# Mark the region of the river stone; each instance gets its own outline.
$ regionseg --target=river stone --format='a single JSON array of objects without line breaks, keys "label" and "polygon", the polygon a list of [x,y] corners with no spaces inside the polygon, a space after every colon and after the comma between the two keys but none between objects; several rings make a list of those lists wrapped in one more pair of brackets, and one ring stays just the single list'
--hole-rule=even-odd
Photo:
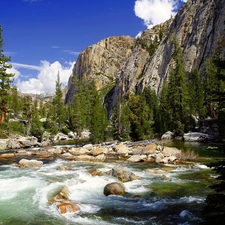
[{"label": "river stone", "polygon": [[128,159],[127,160],[127,161],[132,162],[140,162],[148,160],[147,159],[147,155],[133,155]]},{"label": "river stone", "polygon": [[19,162],[19,166],[26,167],[33,167],[31,168],[35,167],[34,168],[40,167],[44,164],[43,163],[42,161],[34,160],[21,159]]},{"label": "river stone", "polygon": [[174,135],[174,133],[170,131],[168,131],[160,137],[162,138],[160,139],[166,139],[170,140],[173,139]]},{"label": "river stone", "polygon": [[141,178],[138,176],[137,176],[126,168],[121,166],[122,165],[117,165],[116,167],[105,173],[105,174],[113,176],[117,178],[122,182],[126,182],[134,180],[137,180]]},{"label": "river stone", "polygon": [[160,169],[146,169],[146,173],[147,172],[154,175],[162,175],[167,173],[167,171]]},{"label": "river stone", "polygon": [[115,182],[107,184],[104,188],[104,192],[103,190],[104,195],[108,196],[109,195],[118,195],[123,196],[125,193],[125,189],[123,184],[118,182]]},{"label": "river stone", "polygon": [[95,168],[92,168],[88,170],[88,174],[89,173],[93,176],[103,176],[103,174],[99,169]]},{"label": "river stone", "polygon": [[74,147],[69,150],[69,151],[71,154],[76,156],[81,155],[85,155],[89,153],[89,150],[85,148],[80,148]]},{"label": "river stone", "polygon": [[0,155],[0,158],[10,158],[15,157],[15,154],[13,153],[4,153]]},{"label": "river stone", "polygon": [[115,146],[115,150],[117,153],[118,154],[126,157],[126,155],[127,157],[129,153],[129,149],[126,145],[120,144],[116,145]]},{"label": "river stone", "polygon": [[179,157],[181,154],[181,150],[178,149],[174,147],[170,147],[164,146],[162,153],[165,155],[163,156],[169,156],[167,157],[172,156],[174,156]]},{"label": "river stone", "polygon": [[94,161],[101,162],[105,161],[106,157],[106,155],[104,154],[103,154],[96,156],[94,159]]},{"label": "river stone", "polygon": [[103,154],[104,152],[105,151],[101,148],[96,148],[92,150],[91,153],[93,156],[97,156]]},{"label": "river stone", "polygon": [[80,211],[80,207],[77,203],[67,202],[63,202],[58,204],[57,203],[57,208],[58,208],[60,213],[62,214],[69,213],[73,213],[78,212]]},{"label": "river stone", "polygon": [[80,156],[75,156],[74,160],[79,161],[94,161],[94,157],[89,155],[78,155]]}]

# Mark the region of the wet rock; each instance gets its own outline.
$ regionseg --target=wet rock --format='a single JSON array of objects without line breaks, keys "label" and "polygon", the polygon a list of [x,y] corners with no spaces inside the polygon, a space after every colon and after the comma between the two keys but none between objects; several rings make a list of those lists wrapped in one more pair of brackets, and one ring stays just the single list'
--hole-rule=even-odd
[{"label": "wet rock", "polygon": [[21,159],[19,162],[19,166],[21,167],[25,167],[38,168],[42,166],[43,164],[43,162],[42,161],[34,160]]},{"label": "wet rock", "polygon": [[95,168],[91,168],[93,169],[89,169],[88,172],[89,173],[93,176],[103,176],[103,171],[102,173],[99,169]]},{"label": "wet rock", "polygon": [[80,211],[80,207],[79,204],[70,202],[61,202],[63,203],[58,203],[56,204],[58,209],[60,210],[58,211],[62,214],[69,213],[76,213]]},{"label": "wet rock", "polygon": [[104,187],[104,192],[103,190],[104,195],[108,196],[109,195],[118,195],[123,196],[125,193],[125,188],[123,184],[118,182],[115,182],[108,184]]},{"label": "wet rock", "polygon": [[61,165],[63,166],[60,166],[56,169],[59,170],[69,170],[69,167],[65,166]]},{"label": "wet rock", "polygon": [[80,156],[76,156],[75,155],[74,160],[79,161],[94,161],[94,157],[89,155],[78,155]]},{"label": "wet rock", "polygon": [[146,173],[147,172],[154,175],[163,175],[167,173],[167,171],[160,169],[146,169]]}]

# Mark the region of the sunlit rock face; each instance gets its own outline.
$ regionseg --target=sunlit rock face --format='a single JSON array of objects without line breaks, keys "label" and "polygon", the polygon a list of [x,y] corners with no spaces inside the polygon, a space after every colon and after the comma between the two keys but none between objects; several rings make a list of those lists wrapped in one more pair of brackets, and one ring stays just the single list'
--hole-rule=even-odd
[{"label": "sunlit rock face", "polygon": [[103,88],[109,85],[113,86],[117,77],[119,74],[120,69],[132,52],[135,43],[135,39],[128,36],[112,36],[114,37],[109,37],[93,45],[88,47],[82,51],[79,55],[76,63],[73,69],[73,72],[69,80],[68,86],[68,90],[66,98],[66,102],[70,102],[72,100],[75,93],[75,89],[73,79],[74,77],[87,79],[88,80],[94,80],[96,86],[98,90]]},{"label": "sunlit rock face", "polygon": [[202,76],[204,76],[204,62],[206,58],[218,56],[225,59],[225,37],[224,33],[225,27],[225,0],[216,0],[208,1],[198,0],[194,2],[189,1],[182,7],[175,17],[165,22],[150,29],[144,31],[140,37],[135,39],[127,36],[117,37],[109,37],[87,48],[81,52],[75,65],[68,84],[68,91],[66,97],[66,102],[72,101],[74,95],[76,91],[74,90],[73,77],[91,79],[95,81],[97,89],[106,88],[106,92],[109,109],[109,112],[114,105],[119,92],[125,97],[128,93],[140,93],[147,85],[156,91],[158,96],[161,92],[164,81],[169,79],[170,68],[176,66],[173,58],[175,40],[181,48],[185,70],[189,74],[195,67],[199,70]]}]

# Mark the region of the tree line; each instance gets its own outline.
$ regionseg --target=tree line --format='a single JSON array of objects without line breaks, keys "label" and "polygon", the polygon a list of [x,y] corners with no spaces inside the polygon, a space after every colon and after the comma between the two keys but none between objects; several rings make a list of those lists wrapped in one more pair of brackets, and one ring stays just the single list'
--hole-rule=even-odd
[{"label": "tree line", "polygon": [[137,141],[152,138],[169,130],[173,132],[177,136],[182,136],[185,132],[197,130],[199,125],[196,121],[200,121],[209,117],[217,120],[221,134],[224,138],[225,102],[225,61],[220,59],[207,59],[205,62],[205,69],[202,77],[196,68],[190,74],[185,72],[181,48],[175,39],[173,43],[174,49],[172,56],[174,63],[170,70],[169,79],[164,84],[160,96],[156,96],[156,92],[147,86],[140,94],[130,94],[124,98],[118,97],[112,116],[108,119],[104,93],[96,89],[94,81],[90,81],[73,76],[73,81],[75,88],[75,92],[73,101],[65,104],[63,100],[63,93],[59,75],[58,73],[55,88],[55,96],[50,101],[44,101],[37,98],[32,99],[30,96],[22,96],[18,91],[16,87],[11,87],[12,80],[14,75],[7,73],[7,69],[10,68],[10,58],[5,56],[3,49],[4,44],[2,36],[2,28],[0,27],[0,102],[1,109],[0,122],[0,133],[1,137],[7,136],[11,134],[31,135],[35,136],[41,141],[45,132],[54,135],[60,132],[67,134],[71,131],[80,136],[83,130],[90,130],[90,142],[97,143],[110,139],[129,140]]}]

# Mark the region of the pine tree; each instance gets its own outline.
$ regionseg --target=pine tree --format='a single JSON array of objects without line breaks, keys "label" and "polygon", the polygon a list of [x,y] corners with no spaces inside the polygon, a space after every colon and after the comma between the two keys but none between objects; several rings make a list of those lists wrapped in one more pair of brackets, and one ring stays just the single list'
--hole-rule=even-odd
[{"label": "pine tree", "polygon": [[148,105],[147,104],[144,97],[140,95],[130,95],[129,97],[128,104],[130,111],[131,134],[130,134],[132,139],[135,140],[143,140],[152,137],[153,133],[152,127],[153,121],[153,115],[152,111]]},{"label": "pine tree", "polygon": [[7,69],[11,68],[11,65],[8,64],[9,60],[10,62],[10,57],[6,57],[4,54],[3,45],[4,47],[4,41],[2,37],[2,33],[3,31],[1,25],[0,26],[0,101],[1,109],[3,112],[3,114],[1,116],[1,121],[4,121],[5,114],[7,110],[7,103],[9,94],[10,86],[11,82],[12,84],[14,74],[7,73]]},{"label": "pine tree", "polygon": [[172,129],[175,135],[183,135],[185,126],[185,120],[187,116],[188,98],[187,83],[186,74],[184,69],[184,65],[182,59],[182,54],[181,49],[176,40],[174,40],[174,49],[173,58],[175,62],[175,68],[171,68],[168,86],[168,95],[167,93],[169,108],[169,113],[171,117],[170,122],[170,126]]},{"label": "pine tree", "polygon": [[54,109],[54,119],[57,123],[58,129],[58,131],[61,131],[63,126],[65,114],[64,116],[64,105],[62,97],[63,96],[61,86],[60,77],[58,72],[57,76],[56,84],[55,95],[55,96],[52,101]]},{"label": "pine tree", "polygon": [[107,119],[107,113],[103,106],[103,102],[96,89],[93,92],[92,104],[91,111],[91,118],[90,129],[89,129],[91,134],[90,137],[90,141],[93,143],[100,143],[106,139],[106,135]]},{"label": "pine tree", "polygon": [[205,115],[204,110],[204,102],[203,87],[201,79],[200,74],[197,69],[194,69],[194,71],[190,73],[188,87],[189,97],[189,101],[190,113],[194,115],[194,116],[198,116],[200,119],[204,118]]}]

